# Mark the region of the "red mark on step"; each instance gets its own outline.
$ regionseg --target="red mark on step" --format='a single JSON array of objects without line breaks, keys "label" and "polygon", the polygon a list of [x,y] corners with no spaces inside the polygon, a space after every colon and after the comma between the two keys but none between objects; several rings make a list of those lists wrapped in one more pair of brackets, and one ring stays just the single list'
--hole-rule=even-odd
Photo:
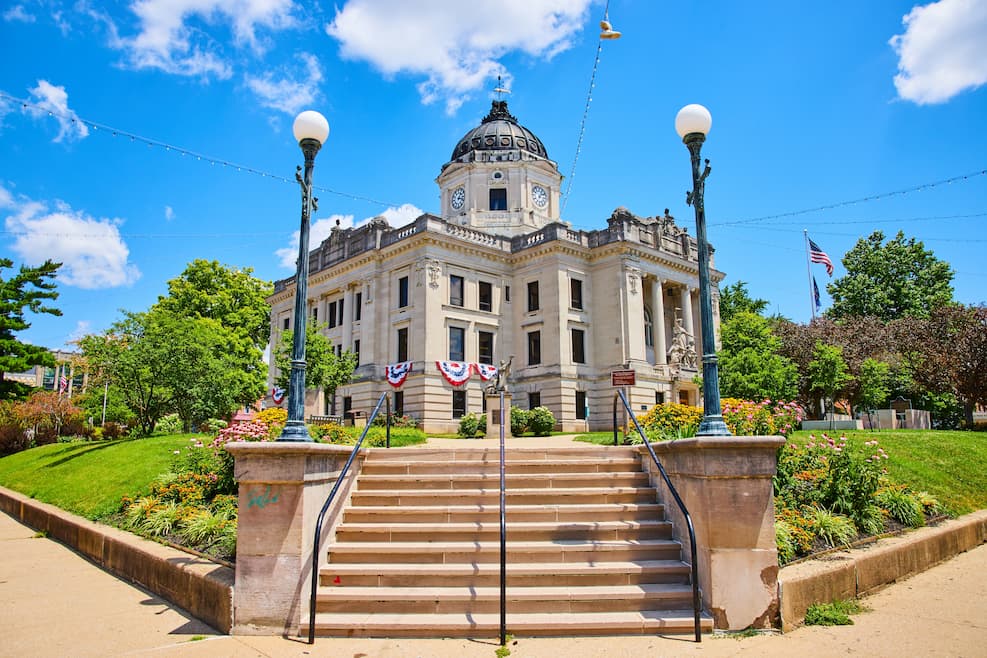
[{"label": "red mark on step", "polygon": [[337,575],[334,580],[333,583],[337,585],[341,584],[341,580],[339,576]]}]

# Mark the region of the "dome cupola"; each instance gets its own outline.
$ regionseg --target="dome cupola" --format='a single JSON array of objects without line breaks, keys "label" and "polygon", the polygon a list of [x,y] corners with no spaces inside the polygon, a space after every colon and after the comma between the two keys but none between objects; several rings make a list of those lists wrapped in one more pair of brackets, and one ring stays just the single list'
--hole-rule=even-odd
[{"label": "dome cupola", "polygon": [[449,161],[465,163],[476,159],[475,151],[524,151],[539,158],[548,158],[547,152],[541,141],[529,130],[518,123],[516,118],[509,113],[506,101],[494,100],[489,114],[483,118],[480,125],[470,131],[459,140]]}]

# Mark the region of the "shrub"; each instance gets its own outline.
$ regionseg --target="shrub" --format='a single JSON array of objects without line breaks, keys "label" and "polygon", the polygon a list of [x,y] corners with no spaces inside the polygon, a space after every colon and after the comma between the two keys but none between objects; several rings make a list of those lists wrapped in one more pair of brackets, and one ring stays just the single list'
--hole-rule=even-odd
[{"label": "shrub", "polygon": [[276,424],[283,426],[287,421],[288,413],[284,408],[278,407],[270,407],[255,414],[253,421],[263,423],[269,426]]},{"label": "shrub", "polygon": [[920,501],[904,487],[894,485],[890,485],[877,492],[875,498],[878,505],[887,511],[892,518],[907,526],[918,527],[925,525],[924,509]]},{"label": "shrub", "polygon": [[155,426],[155,434],[161,434],[165,435],[182,433],[183,427],[181,419],[177,413],[162,416],[157,422]]},{"label": "shrub", "polygon": [[181,520],[188,512],[176,502],[171,501],[166,503],[150,512],[139,527],[139,529],[154,537],[159,537],[173,534]]},{"label": "shrub", "polygon": [[124,427],[117,423],[113,422],[106,422],[102,427],[102,437],[106,440],[115,440],[121,438],[124,434]]},{"label": "shrub", "polygon": [[637,418],[639,423],[648,435],[649,440],[664,440],[694,436],[697,430],[703,413],[700,408],[676,403],[654,405],[646,414]]},{"label": "shrub", "polygon": [[200,509],[189,516],[179,531],[179,535],[185,540],[194,545],[212,544],[230,519],[229,512],[214,512],[208,509]]},{"label": "shrub", "polygon": [[528,430],[529,416],[529,412],[512,405],[510,413],[510,424],[512,436],[520,436]]},{"label": "shrub", "polygon": [[940,503],[933,495],[925,491],[923,491],[913,494],[916,499],[922,506],[925,514],[932,516],[942,515],[947,513],[945,506]]},{"label": "shrub", "polygon": [[555,417],[547,407],[540,406],[530,411],[528,424],[531,431],[537,436],[548,436],[551,432],[555,425]]},{"label": "shrub", "polygon": [[886,525],[885,515],[878,505],[869,505],[862,510],[858,518],[854,519],[857,526],[862,533],[868,535],[876,535],[884,532]]},{"label": "shrub", "polygon": [[775,536],[779,565],[783,565],[793,560],[799,551],[796,545],[792,526],[782,520],[776,520],[775,525]]},{"label": "shrub", "polygon": [[857,531],[851,519],[845,516],[818,507],[813,510],[812,520],[814,523],[816,536],[823,540],[830,547],[847,546],[857,537]]},{"label": "shrub", "polygon": [[479,427],[479,419],[475,413],[471,412],[461,416],[458,429],[458,436],[465,438],[474,438]]},{"label": "shrub", "polygon": [[723,398],[722,403],[722,413],[724,421],[732,433],[737,436],[770,435],[776,434],[776,429],[772,415],[766,404],[731,398]]},{"label": "shrub", "polygon": [[216,432],[228,426],[227,421],[220,419],[210,418],[200,424],[199,431],[203,433],[211,433]]}]

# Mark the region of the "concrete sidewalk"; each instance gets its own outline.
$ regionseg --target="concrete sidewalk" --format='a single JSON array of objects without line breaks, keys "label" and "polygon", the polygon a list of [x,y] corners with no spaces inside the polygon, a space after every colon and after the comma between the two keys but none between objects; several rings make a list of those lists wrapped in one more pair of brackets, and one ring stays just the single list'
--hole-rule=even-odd
[{"label": "concrete sidewalk", "polygon": [[[113,577],[57,542],[35,536],[34,531],[0,512],[0,656],[203,656],[302,656],[321,655],[375,657],[428,656],[458,658],[493,658],[497,643],[495,639],[461,640],[352,639],[318,638],[314,648],[295,638],[224,636],[156,596]],[[987,656],[987,545],[983,545],[863,600],[872,611],[856,616],[854,627],[805,627],[783,636],[773,635],[738,639],[706,636],[700,645],[685,637],[520,638],[510,647],[512,657],[587,658],[602,656],[820,656]]]}]

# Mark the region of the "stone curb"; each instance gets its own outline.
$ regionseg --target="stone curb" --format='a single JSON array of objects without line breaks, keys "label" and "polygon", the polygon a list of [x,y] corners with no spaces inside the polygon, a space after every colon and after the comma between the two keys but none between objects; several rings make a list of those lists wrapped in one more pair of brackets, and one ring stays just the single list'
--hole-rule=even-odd
[{"label": "stone curb", "polygon": [[782,631],[787,633],[802,624],[807,608],[812,604],[855,598],[917,573],[924,571],[945,560],[987,542],[987,510],[982,510],[957,519],[947,521],[937,526],[921,528],[897,537],[883,539],[866,547],[830,554],[822,558],[785,567],[780,570],[778,582]]},{"label": "stone curb", "polygon": [[195,617],[224,633],[229,633],[232,623],[234,570],[207,560],[108,526],[92,522],[50,505],[29,498],[19,493],[0,487],[0,510],[17,520],[40,531],[68,546],[110,573],[137,584],[182,608]]}]

